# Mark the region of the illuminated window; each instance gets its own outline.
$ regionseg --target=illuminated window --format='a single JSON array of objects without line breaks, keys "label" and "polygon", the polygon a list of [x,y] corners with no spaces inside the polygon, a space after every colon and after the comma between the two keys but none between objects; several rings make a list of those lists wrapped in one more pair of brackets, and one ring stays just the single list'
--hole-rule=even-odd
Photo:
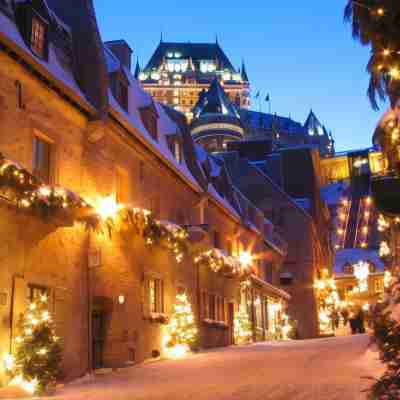
[{"label": "illuminated window", "polygon": [[50,292],[48,288],[44,286],[29,284],[28,287],[28,298],[30,302],[33,302],[37,300],[42,296],[50,297],[49,296]]},{"label": "illuminated window", "polygon": [[128,171],[120,167],[117,167],[116,172],[116,200],[118,204],[126,204],[130,202],[130,197],[129,193],[130,183]]},{"label": "illuminated window", "polygon": [[216,297],[214,294],[210,294],[208,295],[209,313],[208,318],[211,320],[215,320],[216,318]]},{"label": "illuminated window", "polygon": [[46,45],[46,27],[45,23],[36,16],[33,16],[32,20],[31,43],[31,49],[37,56],[41,57],[45,57]]},{"label": "illuminated window", "polygon": [[51,143],[40,136],[35,136],[34,139],[33,148],[34,152],[33,157],[33,174],[45,183],[50,183],[51,179],[52,145]]},{"label": "illuminated window", "polygon": [[375,281],[375,292],[378,293],[382,293],[384,290],[384,284],[382,280],[379,279]]},{"label": "illuminated window", "polygon": [[261,298],[259,295],[256,295],[254,302],[255,314],[256,322],[256,326],[260,328],[263,328],[262,308],[262,303]]},{"label": "illuminated window", "polygon": [[164,285],[162,280],[158,279],[150,279],[149,282],[149,298],[150,312],[155,313],[163,313],[164,311]]}]

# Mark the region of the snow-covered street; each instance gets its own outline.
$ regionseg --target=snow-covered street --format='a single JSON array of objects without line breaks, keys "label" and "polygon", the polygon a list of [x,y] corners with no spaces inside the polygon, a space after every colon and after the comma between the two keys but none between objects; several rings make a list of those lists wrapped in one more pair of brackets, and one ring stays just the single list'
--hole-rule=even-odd
[{"label": "snow-covered street", "polygon": [[375,361],[378,354],[368,349],[369,338],[365,336],[354,336],[295,342],[257,344],[245,347],[236,347],[200,353],[181,361],[164,361],[145,364],[108,375],[96,377],[92,382],[68,385],[58,393],[57,399],[74,400],[182,400],[245,399],[254,400],[353,400],[364,399],[364,395],[359,392],[369,383],[360,377],[379,373],[379,363]]}]

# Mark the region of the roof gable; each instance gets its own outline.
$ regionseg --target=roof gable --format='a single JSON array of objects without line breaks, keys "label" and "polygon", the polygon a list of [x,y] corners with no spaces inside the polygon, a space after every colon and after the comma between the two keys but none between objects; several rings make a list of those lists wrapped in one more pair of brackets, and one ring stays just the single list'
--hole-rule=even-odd
[{"label": "roof gable", "polygon": [[211,84],[207,92],[200,93],[199,99],[194,109],[194,113],[195,119],[208,114],[217,114],[228,115],[240,119],[239,113],[237,111],[235,107],[229,99],[217,78],[215,78]]},{"label": "roof gable", "polygon": [[145,68],[145,70],[157,69],[163,62],[164,58],[168,58],[169,53],[175,56],[178,54],[181,59],[191,59],[194,64],[202,60],[218,60],[219,65],[219,69],[226,69],[232,72],[236,72],[236,71],[229,59],[221,48],[218,43],[196,43],[160,42],[156,50]]}]

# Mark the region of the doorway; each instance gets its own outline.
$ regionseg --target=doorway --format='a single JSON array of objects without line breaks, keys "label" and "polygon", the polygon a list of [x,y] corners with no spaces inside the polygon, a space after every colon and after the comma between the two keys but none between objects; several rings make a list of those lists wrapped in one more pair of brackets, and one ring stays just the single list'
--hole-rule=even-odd
[{"label": "doorway", "polygon": [[104,312],[100,311],[93,311],[92,316],[92,368],[95,369],[103,368],[104,365],[103,358],[105,330],[105,316]]},{"label": "doorway", "polygon": [[228,303],[227,317],[228,327],[228,345],[233,345],[234,343],[234,303],[230,302],[231,303]]}]

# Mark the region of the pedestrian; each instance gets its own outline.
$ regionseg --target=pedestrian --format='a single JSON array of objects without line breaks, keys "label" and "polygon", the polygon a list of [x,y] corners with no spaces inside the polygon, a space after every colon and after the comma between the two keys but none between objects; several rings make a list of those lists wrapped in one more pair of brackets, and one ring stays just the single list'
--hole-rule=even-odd
[{"label": "pedestrian", "polygon": [[351,330],[351,334],[353,335],[357,333],[357,324],[355,311],[352,309],[351,308],[349,315],[349,322]]},{"label": "pedestrian", "polygon": [[334,309],[331,314],[332,324],[333,330],[335,330],[339,328],[340,317],[338,311],[335,309]]},{"label": "pedestrian", "polygon": [[345,327],[346,326],[348,322],[349,316],[349,312],[347,308],[343,308],[341,311],[341,315],[343,319],[343,323]]},{"label": "pedestrian", "polygon": [[366,332],[365,329],[365,314],[362,308],[360,307],[358,311],[356,319],[357,321],[357,329],[358,333],[363,334]]}]

